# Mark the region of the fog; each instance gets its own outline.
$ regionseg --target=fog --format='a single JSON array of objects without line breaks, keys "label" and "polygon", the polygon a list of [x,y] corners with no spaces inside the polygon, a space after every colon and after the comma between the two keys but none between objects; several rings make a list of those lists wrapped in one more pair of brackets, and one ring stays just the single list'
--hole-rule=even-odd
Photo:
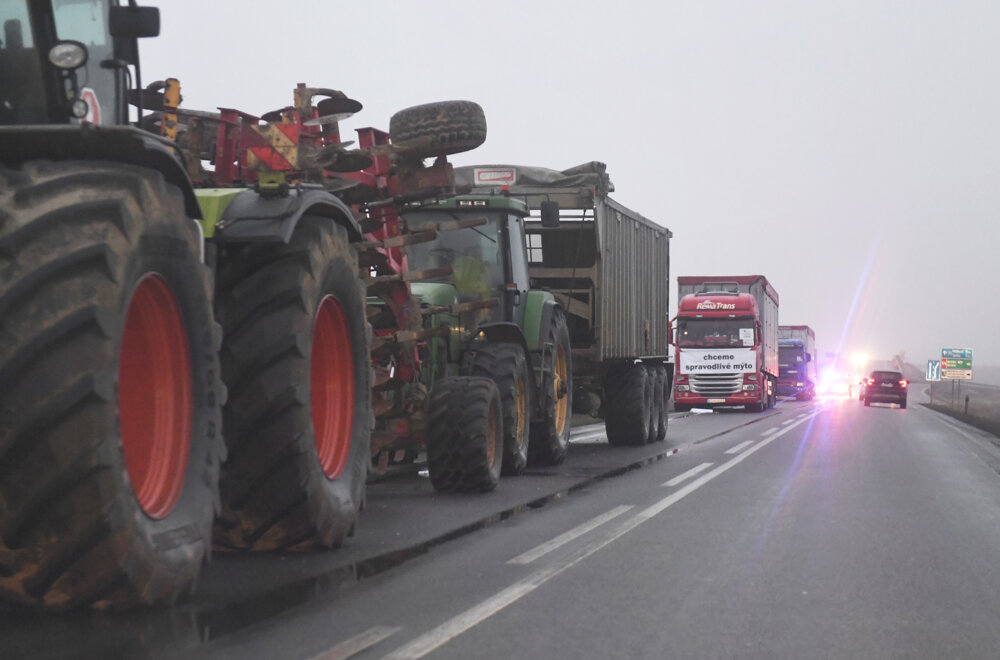
[{"label": "fog", "polygon": [[452,158],[455,164],[516,163],[563,169],[592,159],[607,162],[619,202],[672,229],[671,304],[676,307],[676,275],[766,274],[779,293],[781,323],[812,325],[821,350],[888,358],[902,350],[914,365],[939,356],[941,347],[973,347],[976,365],[1000,365],[997,301],[1000,184],[1000,3],[982,2],[632,2],[298,2],[142,0],[161,7],[162,36],[142,42],[143,82],[171,76],[181,79],[185,107],[205,110],[224,105],[258,114],[290,104],[295,82],[340,89],[366,106],[341,126],[345,134],[365,125],[387,129],[390,115],[403,107],[436,100],[471,99],[484,106],[490,131],[484,147]]}]

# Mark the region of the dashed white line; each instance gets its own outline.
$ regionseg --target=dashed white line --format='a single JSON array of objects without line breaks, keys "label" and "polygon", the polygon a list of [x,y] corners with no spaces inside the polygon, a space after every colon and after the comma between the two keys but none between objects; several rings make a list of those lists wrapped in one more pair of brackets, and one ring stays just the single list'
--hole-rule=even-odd
[{"label": "dashed white line", "polygon": [[785,421],[781,423],[782,426],[786,426],[793,423],[797,421],[797,420],[793,418]]},{"label": "dashed white line", "polygon": [[760,435],[763,437],[779,431],[781,429],[778,427],[773,427],[763,431]]},{"label": "dashed white line", "polygon": [[598,527],[633,508],[633,505],[621,505],[586,522],[508,561],[507,563],[523,565],[533,561]]},{"label": "dashed white line", "polygon": [[312,660],[345,660],[371,647],[393,635],[402,629],[398,627],[376,626],[331,648],[325,652],[312,658]]},{"label": "dashed white line", "polygon": [[729,454],[736,454],[742,451],[748,447],[754,444],[754,441],[750,441],[748,440],[737,445],[725,451],[724,453]]},{"label": "dashed white line", "polygon": [[604,535],[549,566],[542,568],[491,597],[439,625],[385,656],[383,660],[413,660],[421,658],[540,587],[548,581],[564,572],[657,515],[696,490],[743,461],[756,452],[805,421],[800,421],[763,440],[747,451],[737,456],[625,520]]},{"label": "dashed white line", "polygon": [[714,463],[705,462],[685,472],[662,484],[665,487],[673,487],[695,476],[709,467],[711,467]]}]

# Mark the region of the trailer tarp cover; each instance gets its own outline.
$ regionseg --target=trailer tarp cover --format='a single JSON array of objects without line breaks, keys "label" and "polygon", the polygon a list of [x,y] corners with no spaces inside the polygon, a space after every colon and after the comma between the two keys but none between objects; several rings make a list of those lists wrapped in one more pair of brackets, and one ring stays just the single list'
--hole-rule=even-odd
[{"label": "trailer tarp cover", "polygon": [[542,167],[511,165],[481,165],[454,167],[456,187],[462,188],[467,186],[476,187],[498,187],[499,182],[495,181],[484,182],[475,180],[475,171],[486,169],[495,170],[514,169],[516,179],[510,187],[513,193],[518,188],[542,187],[549,188],[565,188],[588,187],[596,188],[601,198],[614,191],[614,187],[606,170],[606,164],[598,161],[592,161],[561,171]]}]

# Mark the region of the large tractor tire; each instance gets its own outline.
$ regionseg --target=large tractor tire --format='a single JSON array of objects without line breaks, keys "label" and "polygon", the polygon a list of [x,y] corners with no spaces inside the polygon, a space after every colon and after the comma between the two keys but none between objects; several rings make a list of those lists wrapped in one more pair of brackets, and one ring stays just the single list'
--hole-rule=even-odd
[{"label": "large tractor tire", "polygon": [[190,589],[211,548],[211,526],[218,507],[218,472],[225,453],[221,432],[221,409],[225,396],[217,358],[221,332],[212,315],[210,271],[201,263],[200,231],[185,214],[182,193],[151,169],[100,162],[32,162],[15,171],[0,169],[0,598],[27,607],[56,611],[85,606],[103,609],[145,604],[170,604]]},{"label": "large tractor tire", "polygon": [[488,344],[476,350],[469,375],[493,380],[499,392],[502,412],[503,433],[502,475],[520,475],[527,465],[531,406],[530,385],[527,363],[523,347],[513,343]]},{"label": "large tractor tire", "polygon": [[565,318],[561,310],[556,309],[545,337],[540,367],[542,371],[541,379],[539,417],[531,423],[528,464],[550,466],[562,463],[566,457],[571,429],[572,393],[572,368],[570,338]]},{"label": "large tractor tire", "polygon": [[605,391],[607,395],[605,426],[609,444],[615,446],[635,446],[645,444],[650,436],[650,420],[649,407],[652,402],[649,383],[650,374],[643,364],[623,364],[609,368],[605,376]]},{"label": "large tractor tire", "polygon": [[666,367],[662,365],[657,365],[652,367],[655,377],[654,404],[657,408],[656,423],[656,431],[652,441],[658,442],[666,440],[668,420],[668,410],[669,380]]},{"label": "large tractor tire", "polygon": [[485,142],[487,130],[486,121],[482,107],[472,101],[445,101],[414,106],[395,113],[390,119],[390,138],[393,145],[402,152],[414,158],[425,158],[457,154],[477,148]]},{"label": "large tractor tire", "polygon": [[436,384],[431,394],[427,434],[427,458],[429,477],[435,489],[445,492],[487,492],[496,488],[500,478],[503,447],[503,424],[499,391],[491,379],[474,377],[455,377],[445,379]]},{"label": "large tractor tire", "polygon": [[288,244],[244,244],[219,253],[218,313],[225,331],[222,353],[223,376],[230,389],[230,400],[225,409],[226,441],[230,454],[221,479],[223,514],[216,523],[215,538],[218,547],[239,550],[289,550],[338,546],[352,530],[362,503],[369,456],[372,413],[370,385],[369,328],[365,314],[365,287],[358,277],[357,258],[344,229],[326,217],[304,216]]}]

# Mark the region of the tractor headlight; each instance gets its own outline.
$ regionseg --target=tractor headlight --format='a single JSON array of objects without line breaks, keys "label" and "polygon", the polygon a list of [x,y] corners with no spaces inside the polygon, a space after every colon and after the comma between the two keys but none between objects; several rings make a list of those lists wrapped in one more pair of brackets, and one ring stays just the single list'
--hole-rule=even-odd
[{"label": "tractor headlight", "polygon": [[80,41],[65,40],[57,43],[50,49],[48,56],[49,62],[58,68],[66,70],[74,70],[86,64],[88,57],[88,53],[86,47]]}]

